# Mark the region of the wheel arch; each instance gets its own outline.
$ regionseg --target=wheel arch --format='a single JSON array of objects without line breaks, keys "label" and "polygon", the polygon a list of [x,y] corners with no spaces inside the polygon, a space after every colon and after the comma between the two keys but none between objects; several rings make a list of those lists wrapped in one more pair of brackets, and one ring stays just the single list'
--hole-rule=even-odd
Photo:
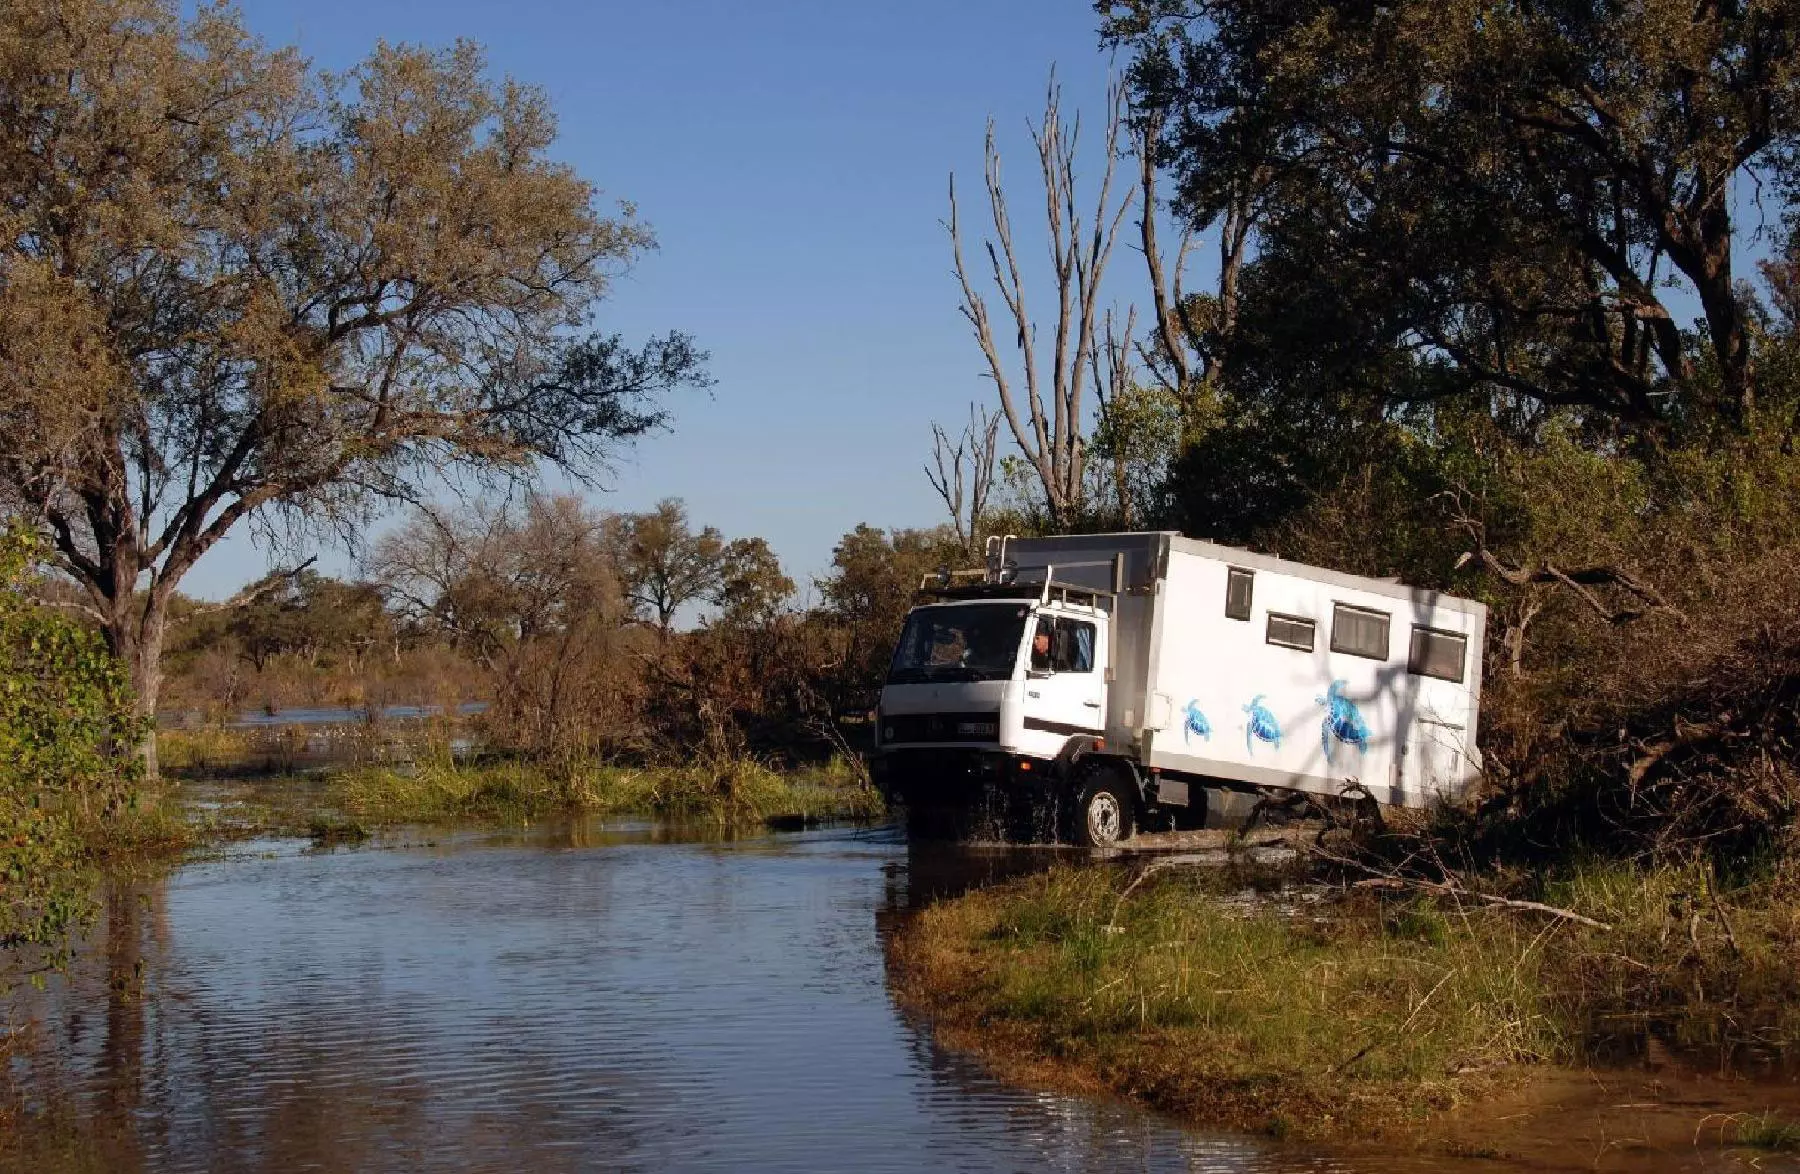
[{"label": "wheel arch", "polygon": [[1118,777],[1138,814],[1143,815],[1149,806],[1145,792],[1145,777],[1135,761],[1126,756],[1109,752],[1104,747],[1104,739],[1097,735],[1072,735],[1065,744],[1057,759],[1057,765],[1064,783],[1078,791],[1085,769],[1101,768],[1110,770]]}]

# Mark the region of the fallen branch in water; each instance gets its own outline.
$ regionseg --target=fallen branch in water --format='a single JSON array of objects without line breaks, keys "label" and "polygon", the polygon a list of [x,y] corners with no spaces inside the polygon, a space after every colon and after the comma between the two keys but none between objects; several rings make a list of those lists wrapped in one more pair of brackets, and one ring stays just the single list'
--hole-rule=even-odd
[{"label": "fallen branch in water", "polygon": [[1354,887],[1422,892],[1434,895],[1475,901],[1489,906],[1538,913],[1605,931],[1613,930],[1613,926],[1570,910],[1534,901],[1519,900],[1468,889],[1452,882],[1437,882],[1380,871],[1358,862],[1314,848],[1308,849],[1316,856],[1330,863],[1368,874],[1368,879],[1356,882]]}]

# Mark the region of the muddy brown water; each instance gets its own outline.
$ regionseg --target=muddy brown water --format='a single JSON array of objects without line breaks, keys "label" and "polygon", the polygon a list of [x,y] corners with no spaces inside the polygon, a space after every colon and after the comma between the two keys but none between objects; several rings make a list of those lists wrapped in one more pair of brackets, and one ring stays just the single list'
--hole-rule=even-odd
[{"label": "muddy brown water", "polygon": [[909,846],[892,830],[833,829],[705,843],[655,825],[584,822],[503,833],[403,831],[357,847],[319,850],[297,841],[255,842],[155,881],[118,882],[72,976],[10,1007],[37,1024],[6,1075],[24,1109],[0,1143],[0,1168],[42,1170],[823,1170],[1366,1172],[1520,1169],[1723,1169],[1754,1159],[1682,1140],[1716,1105],[1685,1084],[1687,1101],[1631,1083],[1594,1095],[1598,1111],[1559,1114],[1553,1101],[1494,1108],[1493,1115],[1524,1114],[1537,1145],[1512,1160],[1426,1158],[1368,1150],[1326,1151],[1192,1129],[1122,1105],[1009,1086],[935,1043],[928,1028],[895,1008],[886,982],[883,937],[920,902],[1054,859],[1051,851]]}]

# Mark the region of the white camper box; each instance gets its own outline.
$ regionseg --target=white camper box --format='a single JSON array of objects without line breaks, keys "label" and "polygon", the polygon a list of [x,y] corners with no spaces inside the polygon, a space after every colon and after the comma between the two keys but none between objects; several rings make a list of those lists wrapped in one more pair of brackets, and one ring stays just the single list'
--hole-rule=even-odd
[{"label": "white camper box", "polygon": [[1478,602],[1315,567],[1161,532],[1011,540],[1003,554],[1011,575],[1026,582],[1044,577],[1112,592],[1117,559],[1121,580],[1112,606],[1110,678],[1106,698],[1106,739],[1147,768],[1333,796],[1354,781],[1385,805],[1417,807],[1462,793],[1479,768],[1476,740],[1486,607]]},{"label": "white camper box", "polygon": [[[1128,835],[1136,817],[1156,809],[1204,809],[1203,786],[1216,783],[1338,796],[1354,783],[1384,804],[1415,807],[1462,792],[1478,770],[1476,740],[1485,607],[1476,602],[1157,532],[995,540],[985,570],[947,580],[911,615],[882,697],[871,768],[886,792],[909,804],[923,796],[952,800],[994,783],[1012,792],[1058,786],[1070,792],[1076,838],[1100,844]],[[1061,642],[1066,629],[1078,637],[1048,665],[1032,660],[1032,638],[1048,629]],[[1016,650],[995,654],[995,641]]]}]

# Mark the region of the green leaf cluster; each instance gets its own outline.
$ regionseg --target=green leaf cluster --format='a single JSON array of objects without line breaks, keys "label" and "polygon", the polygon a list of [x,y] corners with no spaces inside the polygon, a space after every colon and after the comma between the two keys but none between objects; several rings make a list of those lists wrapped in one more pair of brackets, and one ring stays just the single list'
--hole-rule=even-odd
[{"label": "green leaf cluster", "polygon": [[0,959],[10,954],[34,968],[58,961],[66,951],[68,936],[89,909],[79,875],[95,832],[134,803],[138,786],[140,722],[134,715],[127,674],[98,633],[32,601],[30,590],[41,551],[36,537],[14,525],[0,532]]}]

